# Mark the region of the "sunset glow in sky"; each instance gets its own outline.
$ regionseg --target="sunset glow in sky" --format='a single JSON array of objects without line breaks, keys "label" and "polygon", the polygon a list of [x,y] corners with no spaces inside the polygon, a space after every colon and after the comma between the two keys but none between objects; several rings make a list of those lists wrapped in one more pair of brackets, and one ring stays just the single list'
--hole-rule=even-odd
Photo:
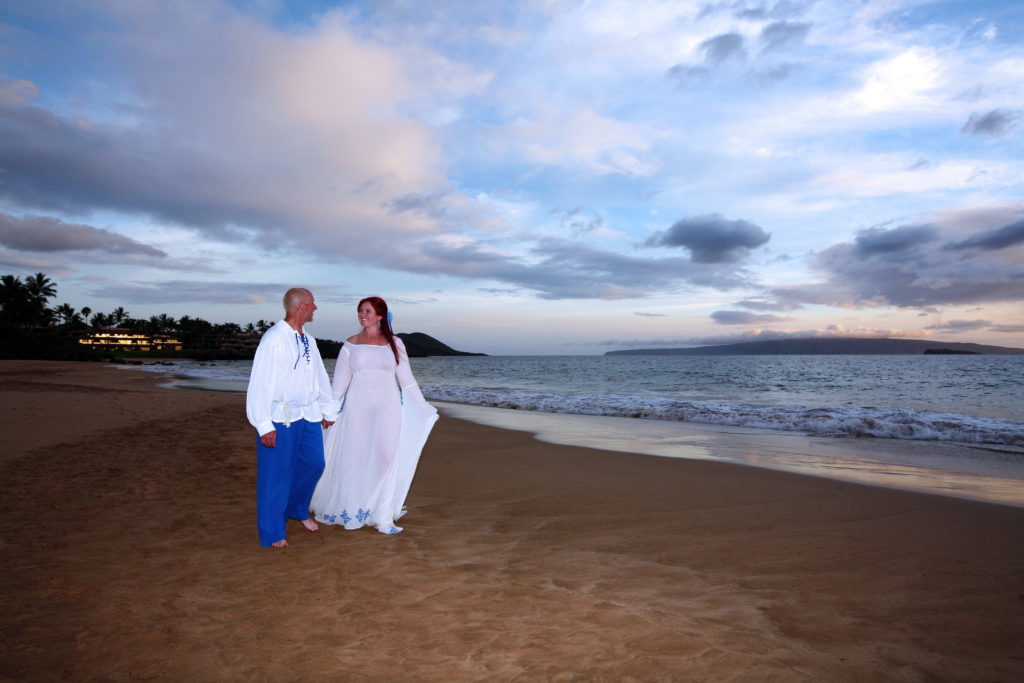
[{"label": "sunset glow in sky", "polygon": [[498,1],[6,0],[0,7],[0,273],[46,273],[58,283],[56,302],[106,312],[123,305],[133,317],[194,315],[219,323],[281,318],[280,295],[293,284],[312,288],[320,308],[312,332],[340,340],[357,330],[354,306],[363,295],[380,295],[392,303],[397,331],[424,331],[459,349],[492,353],[562,354],[825,335],[924,338],[1024,347],[1024,4],[1018,0],[936,1],[912,0]]}]

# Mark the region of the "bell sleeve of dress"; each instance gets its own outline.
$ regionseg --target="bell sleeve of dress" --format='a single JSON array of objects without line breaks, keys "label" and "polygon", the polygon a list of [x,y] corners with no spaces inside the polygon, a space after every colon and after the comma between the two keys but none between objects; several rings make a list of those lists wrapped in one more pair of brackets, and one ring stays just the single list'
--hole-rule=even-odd
[{"label": "bell sleeve of dress", "polygon": [[428,419],[432,416],[436,420],[437,410],[425,400],[418,384],[413,375],[405,346],[401,339],[396,336],[395,340],[399,355],[399,362],[396,368],[396,377],[401,388],[403,404],[422,414],[424,418]]},{"label": "bell sleeve of dress", "polygon": [[413,376],[405,347],[401,339],[396,337],[395,341],[399,356],[399,362],[396,368],[396,378],[402,391],[401,421],[395,475],[395,507],[391,512],[397,521],[404,513],[403,504],[411,485],[422,450],[433,427],[438,418],[438,412],[433,406],[425,401],[418,385]]},{"label": "bell sleeve of dress", "polygon": [[273,399],[276,387],[275,382],[276,375],[274,371],[276,358],[276,346],[273,342],[273,338],[265,334],[257,348],[254,358],[250,378],[247,389],[246,408],[247,418],[261,436],[275,429],[272,419]]},{"label": "bell sleeve of dress", "polygon": [[336,421],[343,408],[346,393],[352,378],[352,372],[350,352],[348,346],[344,344],[340,350],[336,363],[333,380],[331,387],[331,395],[332,415],[326,418],[330,421]]}]

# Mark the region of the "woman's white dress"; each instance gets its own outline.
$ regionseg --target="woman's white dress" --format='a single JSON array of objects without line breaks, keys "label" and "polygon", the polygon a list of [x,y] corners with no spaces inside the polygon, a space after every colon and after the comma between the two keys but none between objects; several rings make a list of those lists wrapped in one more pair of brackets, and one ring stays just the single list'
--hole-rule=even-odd
[{"label": "woman's white dress", "polygon": [[402,530],[393,523],[405,513],[404,505],[423,446],[438,416],[436,409],[425,401],[413,376],[404,344],[395,337],[400,361],[397,365],[390,346],[366,345],[345,342],[339,354],[332,384],[334,400],[342,406],[339,418],[325,433],[325,469],[314,491],[310,507],[318,522],[342,525],[348,530],[372,525],[383,533],[396,533]]}]

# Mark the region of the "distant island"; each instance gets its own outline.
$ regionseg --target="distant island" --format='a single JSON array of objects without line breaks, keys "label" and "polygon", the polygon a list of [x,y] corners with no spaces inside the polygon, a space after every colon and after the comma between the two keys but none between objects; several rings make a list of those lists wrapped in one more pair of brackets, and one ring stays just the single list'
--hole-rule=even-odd
[{"label": "distant island", "polygon": [[846,354],[879,355],[962,354],[980,354],[1001,355],[1024,354],[1024,349],[971,343],[881,338],[806,338],[748,342],[687,348],[660,348],[607,351],[605,356],[622,355],[699,356],[726,355],[839,355]]},{"label": "distant island", "polygon": [[[467,352],[456,350],[429,335],[419,332],[405,333],[395,333],[403,342],[409,357],[415,358],[437,356],[485,356],[488,354]],[[318,339],[317,344],[323,359],[336,358],[344,342],[327,339]]]},{"label": "distant island", "polygon": [[410,357],[451,356],[484,356],[488,354],[466,352],[453,349],[440,341],[424,333],[414,332],[410,333],[396,333],[397,337],[401,338]]}]

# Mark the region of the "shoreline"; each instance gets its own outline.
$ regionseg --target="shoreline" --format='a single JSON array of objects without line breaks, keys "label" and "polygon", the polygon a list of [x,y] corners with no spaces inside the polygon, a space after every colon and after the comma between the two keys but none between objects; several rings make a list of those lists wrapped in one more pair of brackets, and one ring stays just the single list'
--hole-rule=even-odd
[{"label": "shoreline", "polygon": [[[804,432],[692,422],[510,409],[445,401],[431,400],[443,413],[484,425],[529,432],[540,440],[550,443],[653,456],[721,461],[857,483],[1014,506],[1024,508],[1024,447],[993,444],[871,437],[858,438],[818,435]],[[170,372],[160,384],[173,389],[238,393],[238,381],[175,375]]]},{"label": "shoreline", "polygon": [[2,459],[3,614],[0,677],[9,679],[302,680],[626,680],[1020,680],[1024,673],[1024,510],[719,462],[652,457],[545,443],[529,435],[443,416],[429,440],[409,498],[406,531],[396,537],[326,528],[312,535],[289,523],[290,548],[278,552],[259,548],[255,530],[253,438],[239,394],[162,389],[144,372],[114,372],[87,364],[4,361],[0,363],[0,399],[15,427]]}]

